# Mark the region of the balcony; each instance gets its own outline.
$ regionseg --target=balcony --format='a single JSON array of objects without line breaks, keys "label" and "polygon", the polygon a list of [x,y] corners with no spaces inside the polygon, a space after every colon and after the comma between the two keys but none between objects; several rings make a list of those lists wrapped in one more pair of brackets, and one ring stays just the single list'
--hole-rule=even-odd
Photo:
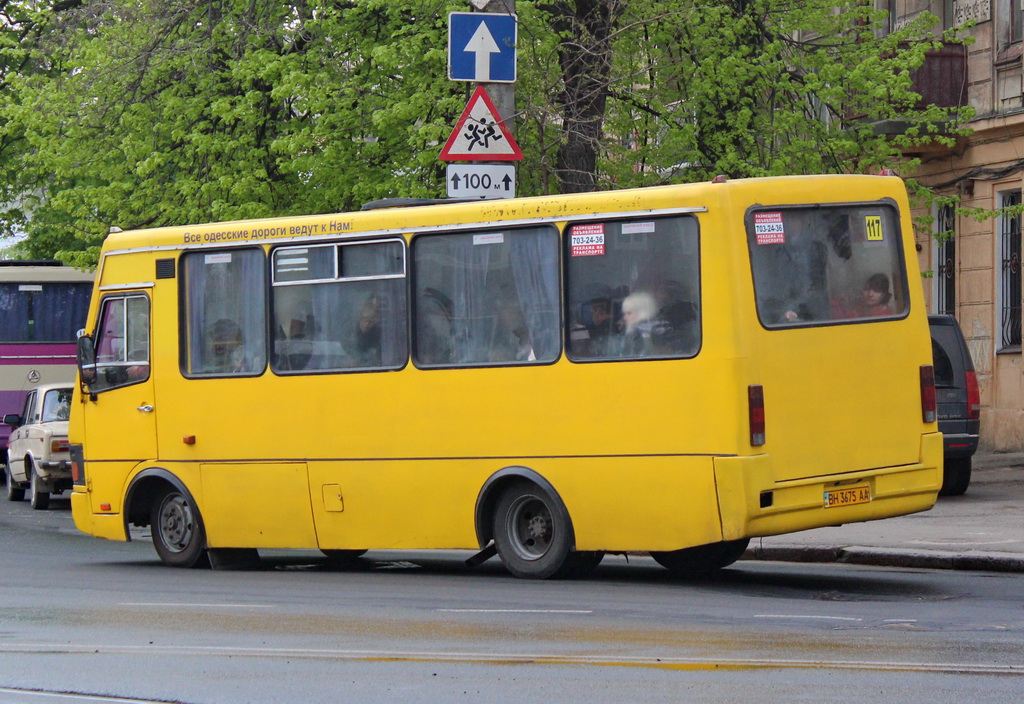
[{"label": "balcony", "polygon": [[[956,108],[968,105],[967,48],[960,44],[945,44],[940,48],[926,53],[924,63],[912,73],[912,90],[922,97],[917,104],[918,108],[933,105],[945,108]],[[873,125],[876,134],[885,135],[895,135],[904,134],[910,126],[910,122],[896,117],[875,121]],[[903,152],[908,156],[947,151],[947,147],[932,143],[908,149]],[[939,134],[944,133],[943,126],[939,124]],[[865,120],[865,116],[861,115],[853,119]]]}]

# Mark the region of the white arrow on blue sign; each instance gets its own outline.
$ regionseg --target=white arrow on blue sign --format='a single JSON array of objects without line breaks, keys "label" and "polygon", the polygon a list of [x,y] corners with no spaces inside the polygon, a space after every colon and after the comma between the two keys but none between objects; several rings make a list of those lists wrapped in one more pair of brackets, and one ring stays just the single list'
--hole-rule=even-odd
[{"label": "white arrow on blue sign", "polygon": [[516,81],[516,53],[517,23],[515,14],[452,12],[449,16],[449,80],[487,83],[512,83]]}]

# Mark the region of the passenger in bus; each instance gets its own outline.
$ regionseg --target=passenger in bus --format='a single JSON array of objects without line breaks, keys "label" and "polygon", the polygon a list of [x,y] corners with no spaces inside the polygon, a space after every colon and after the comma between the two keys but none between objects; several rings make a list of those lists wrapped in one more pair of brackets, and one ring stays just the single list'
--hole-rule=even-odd
[{"label": "passenger in bus", "polygon": [[243,341],[241,328],[235,321],[225,318],[220,318],[214,323],[210,330],[209,337],[212,350],[212,359],[206,371],[218,373],[235,373],[244,371],[246,366],[243,354]]},{"label": "passenger in bus", "polygon": [[371,295],[364,303],[360,310],[357,320],[355,335],[356,366],[365,367],[375,367],[381,365],[381,320],[380,301],[377,296]]},{"label": "passenger in bus", "polygon": [[416,361],[425,364],[447,364],[454,361],[453,319],[453,304],[450,297],[436,288],[426,287],[419,295],[416,313]]},{"label": "passenger in bus", "polygon": [[582,357],[605,357],[611,354],[610,342],[616,330],[613,300],[609,296],[599,295],[588,300],[578,306],[578,317],[570,332],[570,353]]},{"label": "passenger in bus", "polygon": [[533,350],[525,320],[519,302],[512,300],[504,300],[498,307],[496,319],[496,328],[493,340],[488,355],[488,362],[536,361],[536,357]]},{"label": "passenger in bus", "polygon": [[610,341],[615,321],[613,302],[609,297],[601,296],[591,299],[588,303],[590,321],[586,326],[588,340],[586,353],[590,356],[607,356]]},{"label": "passenger in bus", "polygon": [[844,319],[888,316],[892,314],[889,276],[883,273],[876,273],[868,278],[860,291],[850,296],[846,300],[840,299],[833,302],[833,316],[838,319]]},{"label": "passenger in bus", "polygon": [[679,281],[668,279],[658,286],[657,300],[660,305],[657,318],[663,324],[660,330],[659,351],[668,354],[677,354],[695,350],[698,344],[699,332],[697,325],[697,308],[690,298],[684,286]]},{"label": "passenger in bus", "polygon": [[876,273],[868,278],[861,293],[861,297],[854,310],[856,317],[872,317],[887,316],[892,314],[892,309],[890,305],[891,296],[889,277],[883,273]]},{"label": "passenger in bus", "polygon": [[620,324],[622,331],[616,342],[618,356],[629,357],[651,356],[659,353],[656,349],[665,333],[666,327],[665,323],[657,318],[658,306],[654,297],[646,292],[637,291],[628,295],[622,302],[622,313]]}]

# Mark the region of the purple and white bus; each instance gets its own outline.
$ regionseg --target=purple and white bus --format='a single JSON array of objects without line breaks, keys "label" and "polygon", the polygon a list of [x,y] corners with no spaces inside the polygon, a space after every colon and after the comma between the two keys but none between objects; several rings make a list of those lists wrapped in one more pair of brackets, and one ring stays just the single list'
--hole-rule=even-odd
[{"label": "purple and white bus", "polygon": [[[20,413],[28,390],[42,383],[73,382],[75,378],[76,334],[85,324],[95,275],[64,266],[55,261],[28,261],[0,260],[0,414]],[[6,467],[8,439],[12,429],[0,423],[0,467]]]}]

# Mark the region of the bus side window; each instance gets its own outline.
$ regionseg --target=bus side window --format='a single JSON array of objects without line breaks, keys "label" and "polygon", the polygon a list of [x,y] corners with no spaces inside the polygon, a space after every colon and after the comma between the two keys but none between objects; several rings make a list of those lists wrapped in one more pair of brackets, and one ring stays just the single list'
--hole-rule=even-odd
[{"label": "bus side window", "polygon": [[403,367],[408,358],[407,303],[404,242],[396,239],[297,247],[280,247],[272,253],[272,298],[274,329],[272,368],[275,373],[288,374],[300,372],[396,369]]},{"label": "bus side window", "polygon": [[246,248],[224,252],[195,252],[185,254],[182,259],[182,285],[185,290],[183,315],[185,344],[182,349],[181,370],[188,376],[254,376],[262,373],[266,366],[266,337],[264,256],[262,250]]},{"label": "bus side window", "polygon": [[568,338],[569,358],[578,361],[628,359],[689,357],[695,355],[700,346],[700,269],[697,222],[691,215],[627,221],[589,222],[569,225],[565,237],[567,266]]},{"label": "bus side window", "polygon": [[414,360],[420,366],[456,366],[514,365],[553,362],[560,353],[560,338],[557,232],[552,226],[541,226],[495,231],[419,235],[412,242],[413,273],[417,292],[413,329],[415,333]]},{"label": "bus side window", "polygon": [[88,386],[94,393],[148,379],[150,374],[149,357],[149,338],[150,334],[149,301],[145,295],[135,294],[109,297],[103,300],[96,336],[96,380]]}]

